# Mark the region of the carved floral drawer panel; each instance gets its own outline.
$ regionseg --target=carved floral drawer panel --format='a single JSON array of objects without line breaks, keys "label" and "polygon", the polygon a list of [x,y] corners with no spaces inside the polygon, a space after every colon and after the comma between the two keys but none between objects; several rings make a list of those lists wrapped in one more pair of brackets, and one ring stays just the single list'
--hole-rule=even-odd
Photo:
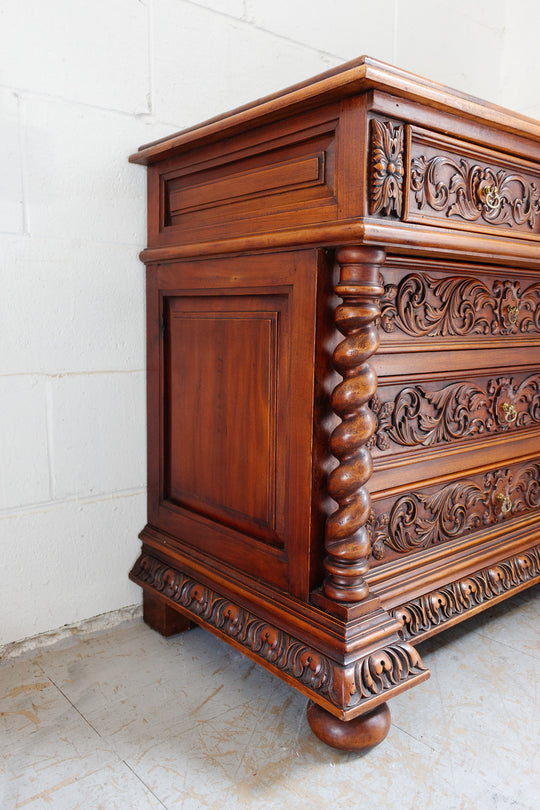
[{"label": "carved floral drawer panel", "polygon": [[445,378],[404,386],[380,385],[377,394],[370,402],[370,406],[377,419],[377,427],[369,445],[375,461],[381,456],[400,454],[424,447],[438,447],[443,454],[450,443],[467,442],[490,436],[494,438],[524,430],[540,428],[540,371],[515,373],[510,369],[504,369],[499,377],[483,374],[471,378],[464,375],[450,382]]},{"label": "carved floral drawer panel", "polygon": [[409,487],[407,491],[397,496],[373,498],[372,514],[369,521],[372,554],[376,563],[391,560],[400,555],[413,553],[436,546],[464,541],[469,545],[484,542],[483,531],[489,529],[491,539],[494,531],[510,532],[516,523],[538,521],[538,508],[540,504],[540,460],[533,458],[502,467],[491,468],[486,471],[465,473],[456,480]]},{"label": "carved floral drawer panel", "polygon": [[383,346],[390,340],[403,342],[407,338],[415,340],[436,337],[465,339],[473,337],[485,341],[490,338],[540,337],[540,283],[536,277],[521,276],[516,278],[514,270],[498,271],[479,269],[478,275],[462,266],[451,274],[439,272],[410,272],[393,282],[388,271],[384,275],[384,292],[381,298],[380,328]]},{"label": "carved floral drawer panel", "polygon": [[511,230],[514,236],[538,239],[540,230],[540,165],[417,127],[374,118],[371,122],[371,185],[370,214],[375,215],[394,215],[406,222],[482,231]]}]

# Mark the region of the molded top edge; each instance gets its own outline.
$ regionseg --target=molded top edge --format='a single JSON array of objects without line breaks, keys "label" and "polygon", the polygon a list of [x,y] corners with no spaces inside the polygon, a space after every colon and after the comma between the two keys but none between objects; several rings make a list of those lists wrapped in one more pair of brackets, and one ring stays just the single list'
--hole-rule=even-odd
[{"label": "molded top edge", "polygon": [[129,159],[132,163],[151,164],[192,148],[284,117],[375,88],[382,89],[395,95],[469,119],[480,120],[497,129],[540,140],[540,122],[509,110],[367,56],[363,56],[314,77],[180,131],[172,135],[141,146]]}]

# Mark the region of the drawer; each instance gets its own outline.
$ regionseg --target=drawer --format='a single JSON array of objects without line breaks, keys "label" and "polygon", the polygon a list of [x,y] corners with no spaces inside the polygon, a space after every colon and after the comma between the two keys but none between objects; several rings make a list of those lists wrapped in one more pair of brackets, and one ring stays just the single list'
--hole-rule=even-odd
[{"label": "drawer", "polygon": [[162,245],[182,243],[219,239],[264,232],[277,227],[332,221],[337,213],[336,144],[339,109],[334,106],[303,117],[293,125],[270,125],[261,131],[247,132],[225,143],[207,145],[194,156],[191,152],[174,157],[161,164],[158,171],[150,174],[150,186],[159,203],[159,211],[154,211],[151,229],[151,240]]},{"label": "drawer", "polygon": [[494,231],[514,236],[520,235],[528,239],[537,239],[540,231],[540,167],[536,164],[416,127],[407,127],[409,166],[405,221],[484,231]]},{"label": "drawer", "polygon": [[540,502],[540,456],[501,466],[473,470],[458,477],[447,476],[432,483],[427,482],[391,495],[382,493],[373,497],[371,515],[368,523],[372,550],[372,567],[408,555],[417,555],[436,546],[446,545],[450,554],[458,543],[464,548],[478,545],[499,535],[506,535],[527,523],[537,521]]},{"label": "drawer", "polygon": [[540,164],[414,125],[373,117],[370,124],[370,172],[369,213],[377,217],[395,217],[408,224],[492,234],[536,241],[540,239]]},{"label": "drawer", "polygon": [[509,268],[497,268],[474,265],[424,264],[425,271],[419,272],[413,263],[389,263],[384,269],[384,293],[381,299],[380,333],[382,350],[390,350],[394,344],[405,344],[414,351],[420,350],[429,341],[429,348],[446,348],[473,341],[476,348],[493,342],[508,346],[508,340],[522,342],[540,337],[540,283],[537,275],[516,272]]},{"label": "drawer", "polygon": [[413,382],[380,385],[376,395],[370,402],[370,407],[377,418],[377,428],[369,444],[373,458],[381,462],[389,456],[415,453],[420,448],[438,449],[445,454],[449,445],[468,447],[471,443],[492,438],[514,438],[516,433],[540,427],[540,368],[526,371],[515,371],[505,367],[494,374],[478,373],[473,376],[462,372]]}]

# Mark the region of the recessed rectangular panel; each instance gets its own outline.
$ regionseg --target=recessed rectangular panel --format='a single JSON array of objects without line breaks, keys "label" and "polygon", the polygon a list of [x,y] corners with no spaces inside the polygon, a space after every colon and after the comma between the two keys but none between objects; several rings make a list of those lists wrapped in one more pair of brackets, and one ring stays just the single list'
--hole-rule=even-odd
[{"label": "recessed rectangular panel", "polygon": [[276,137],[261,145],[253,134],[231,144],[229,148],[216,153],[210,146],[196,163],[189,154],[185,159],[171,163],[170,169],[160,174],[160,192],[161,208],[159,231],[168,240],[181,230],[183,240],[208,236],[209,231],[222,238],[267,227],[271,221],[282,218],[280,227],[308,221],[326,221],[336,209],[335,158],[337,121],[333,116],[331,120],[315,121],[310,118],[310,126],[286,133],[279,130]]},{"label": "recessed rectangular panel", "polygon": [[165,498],[176,505],[275,544],[282,544],[277,534],[276,499],[276,437],[277,405],[276,390],[280,315],[286,306],[286,296],[265,295],[261,296],[186,297],[169,299],[167,334],[168,389],[165,439],[167,460]]},{"label": "recessed rectangular panel", "polygon": [[156,265],[148,271],[148,302],[150,329],[148,333],[149,493],[148,525],[166,536],[170,548],[211,564],[216,572],[227,566],[239,571],[239,577],[251,577],[306,598],[310,585],[313,414],[315,315],[318,253],[302,251],[213,258]]},{"label": "recessed rectangular panel", "polygon": [[290,189],[307,184],[323,183],[324,151],[312,156],[238,173],[231,177],[190,185],[186,184],[177,190],[170,190],[170,214],[171,218],[191,210],[196,210],[226,201],[231,202],[255,195],[276,193],[286,187]]}]

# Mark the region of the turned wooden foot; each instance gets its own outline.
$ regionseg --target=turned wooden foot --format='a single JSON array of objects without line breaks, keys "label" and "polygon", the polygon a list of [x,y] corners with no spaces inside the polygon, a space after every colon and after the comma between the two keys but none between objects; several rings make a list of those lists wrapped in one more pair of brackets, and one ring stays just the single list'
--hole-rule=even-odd
[{"label": "turned wooden foot", "polygon": [[349,721],[340,720],[316,704],[310,701],[307,707],[307,718],[313,733],[327,745],[345,751],[353,751],[371,748],[381,742],[387,736],[391,723],[390,710],[385,702],[369,712],[359,716]]},{"label": "turned wooden foot", "polygon": [[192,622],[181,613],[173,609],[161,598],[150,592],[143,590],[143,619],[145,623],[165,637],[168,637],[188,630],[195,626]]}]

